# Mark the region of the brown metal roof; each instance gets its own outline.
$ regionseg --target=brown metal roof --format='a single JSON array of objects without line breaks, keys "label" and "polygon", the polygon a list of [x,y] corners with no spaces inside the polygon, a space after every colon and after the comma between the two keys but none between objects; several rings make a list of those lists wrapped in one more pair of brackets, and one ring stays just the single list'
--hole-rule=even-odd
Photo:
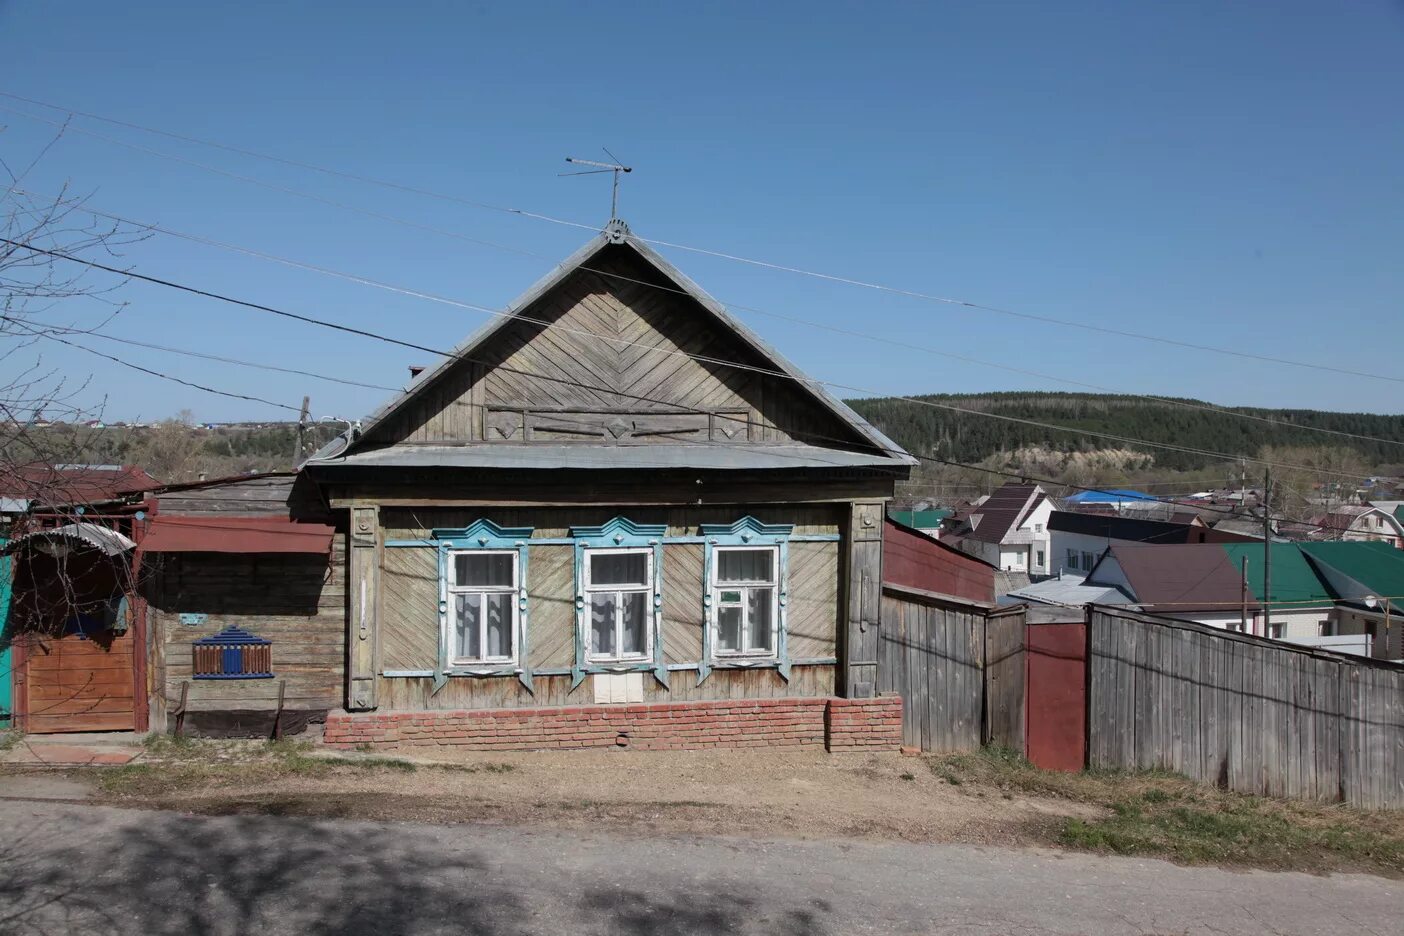
[{"label": "brown metal roof", "polygon": [[[1240,608],[1243,596],[1240,571],[1235,569],[1222,545],[1205,543],[1156,545],[1140,544],[1120,544],[1111,546],[1109,553],[1115,559],[1132,588],[1136,602],[1145,608],[1169,613],[1207,610],[1228,611]],[[1105,557],[1087,578],[1093,584],[1102,583],[1098,572]],[[1250,607],[1256,607],[1258,602],[1250,600]]]},{"label": "brown metal roof", "polygon": [[316,523],[297,523],[284,516],[250,517],[157,515],[153,518],[141,545],[148,552],[285,553],[329,553],[335,533],[334,527]]},{"label": "brown metal roof", "polygon": [[1001,486],[982,504],[971,513],[982,517],[967,536],[968,539],[998,544],[1017,526],[1043,495],[1037,485],[1010,482]]},{"label": "brown metal roof", "polygon": [[156,488],[159,483],[140,467],[127,465],[53,465],[40,463],[17,466],[0,471],[0,495],[32,501],[37,505],[53,506],[64,505],[86,505],[116,501]]}]

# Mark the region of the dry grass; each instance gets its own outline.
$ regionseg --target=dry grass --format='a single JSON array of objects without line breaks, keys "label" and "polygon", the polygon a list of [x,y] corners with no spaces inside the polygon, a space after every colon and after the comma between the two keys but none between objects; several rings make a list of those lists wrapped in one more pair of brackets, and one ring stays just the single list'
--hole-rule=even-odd
[{"label": "dry grass", "polygon": [[1010,795],[1027,794],[1063,798],[1101,809],[1098,817],[1068,817],[1049,826],[1049,841],[1060,846],[1117,854],[1153,856],[1188,864],[1211,864],[1313,872],[1362,871],[1404,877],[1404,813],[1396,811],[1365,811],[1334,804],[1281,800],[1239,794],[1195,783],[1181,776],[1164,772],[1086,771],[1074,774],[1038,770],[1016,754],[992,749],[981,753],[928,759],[931,771],[950,783]]},{"label": "dry grass", "polygon": [[1069,774],[1038,770],[1016,755],[1000,751],[912,759],[889,754],[829,755],[817,752],[579,752],[470,754],[447,749],[432,760],[356,752],[332,752],[304,743],[185,741],[162,738],[149,741],[145,762],[87,773],[107,801],[204,813],[245,813],[508,825],[535,825],[657,834],[725,834],[758,837],[836,838],[1047,846],[1162,858],[1183,863],[1321,872],[1352,871],[1404,876],[1404,812],[1363,812],[1337,805],[1291,802],[1229,793],[1165,773],[1088,772]]}]

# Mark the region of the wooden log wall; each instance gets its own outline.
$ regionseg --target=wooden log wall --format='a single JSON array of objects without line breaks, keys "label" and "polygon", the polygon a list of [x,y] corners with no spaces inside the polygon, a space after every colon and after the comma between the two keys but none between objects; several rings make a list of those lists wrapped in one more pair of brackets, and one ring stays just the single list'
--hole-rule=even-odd
[{"label": "wooden log wall", "polygon": [[1364,808],[1404,808],[1404,666],[1350,658],[1240,635],[1192,623],[1095,608],[1089,615],[1088,754],[1089,766],[1131,769],[1166,769],[1245,793],[1337,801]]},{"label": "wooden log wall", "polygon": [[[565,701],[554,676],[536,677],[536,697],[517,689],[516,679],[453,677],[447,687],[430,699],[427,677],[385,676],[389,673],[432,670],[437,665],[438,617],[438,578],[436,549],[427,546],[383,547],[380,574],[378,708],[487,708],[518,705],[582,704],[590,702],[588,682]],[[620,514],[642,523],[666,523],[669,536],[696,536],[702,523],[730,523],[750,513],[765,522],[794,524],[796,534],[839,536],[847,505],[740,505],[726,508],[439,508],[382,510],[382,541],[422,540],[433,528],[459,528],[485,517],[503,526],[534,526],[534,539],[566,538],[571,526],[598,525]],[[787,619],[790,659],[830,659],[836,655],[840,617],[842,543],[837,540],[790,543]],[[534,670],[565,670],[575,662],[574,551],[570,545],[544,544],[528,548],[528,658]],[[703,649],[704,546],[699,543],[673,543],[664,545],[663,651],[666,665],[684,666],[701,662]],[[773,670],[747,671],[715,670],[698,689],[695,670],[675,670],[670,674],[671,694],[646,676],[646,692],[656,701],[736,698],[730,693],[746,687],[758,698],[823,695],[834,693],[833,666],[795,666],[788,686]]]},{"label": "wooden log wall", "polygon": [[[343,707],[346,611],[344,538],[337,538],[331,555],[166,554],[150,580],[149,618],[153,645],[151,676],[159,690],[152,727],[159,731],[180,700],[182,682],[190,681],[187,704],[189,712],[271,711],[277,707],[279,683],[285,683],[285,707],[291,710],[323,711]],[[192,680],[192,642],[213,635],[231,624],[269,640],[273,679],[225,680]],[[205,615],[197,625],[181,623],[181,613]]]}]

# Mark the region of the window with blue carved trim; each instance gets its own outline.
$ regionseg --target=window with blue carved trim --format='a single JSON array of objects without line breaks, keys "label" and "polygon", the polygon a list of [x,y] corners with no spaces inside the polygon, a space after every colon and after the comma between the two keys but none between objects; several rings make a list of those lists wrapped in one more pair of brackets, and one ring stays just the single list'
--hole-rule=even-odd
[{"label": "window with blue carved trim", "polygon": [[779,549],[775,547],[719,547],[715,548],[710,582],[714,654],[719,658],[763,658],[776,656],[778,611],[777,606]]},{"label": "window with blue carved trim", "polygon": [[651,658],[653,603],[651,599],[653,584],[653,550],[648,548],[625,549],[592,549],[584,558],[584,593],[589,622],[587,661],[593,663],[637,662]]},{"label": "window with blue carved trim", "polygon": [[508,664],[516,661],[518,641],[518,552],[511,550],[452,551],[448,554],[449,576],[447,591],[449,609],[450,653],[454,664]]}]

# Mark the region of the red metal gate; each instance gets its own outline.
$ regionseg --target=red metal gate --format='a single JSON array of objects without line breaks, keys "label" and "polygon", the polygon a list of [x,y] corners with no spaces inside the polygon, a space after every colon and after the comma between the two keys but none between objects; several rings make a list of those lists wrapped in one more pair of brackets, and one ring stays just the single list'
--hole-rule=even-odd
[{"label": "red metal gate", "polygon": [[1034,624],[1027,625],[1026,756],[1032,764],[1045,769],[1076,771],[1083,769],[1086,761],[1086,623]]}]

